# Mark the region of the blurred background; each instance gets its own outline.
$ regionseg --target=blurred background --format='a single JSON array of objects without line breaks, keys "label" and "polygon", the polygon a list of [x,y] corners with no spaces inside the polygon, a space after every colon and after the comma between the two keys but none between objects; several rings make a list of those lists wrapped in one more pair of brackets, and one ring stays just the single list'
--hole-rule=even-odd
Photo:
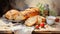
[{"label": "blurred background", "polygon": [[9,10],[11,9],[24,10],[29,7],[36,7],[37,4],[40,3],[44,5],[44,4],[48,4],[49,5],[49,9],[54,10],[52,11],[56,12],[57,15],[60,16],[59,12],[60,14],[60,0],[0,0],[0,16],[1,16]]}]

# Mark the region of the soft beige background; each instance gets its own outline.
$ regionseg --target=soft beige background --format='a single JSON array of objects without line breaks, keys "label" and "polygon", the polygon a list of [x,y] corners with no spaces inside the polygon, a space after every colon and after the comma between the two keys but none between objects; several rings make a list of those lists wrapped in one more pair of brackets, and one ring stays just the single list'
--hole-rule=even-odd
[{"label": "soft beige background", "polygon": [[60,0],[26,0],[26,3],[30,6],[28,7],[33,7],[31,6],[36,7],[37,2],[38,3],[42,3],[44,6],[44,4],[48,4],[50,9],[55,11],[55,12],[59,14],[60,12]]},{"label": "soft beige background", "polygon": [[50,9],[53,10],[58,14],[60,13],[60,0],[15,0],[16,6],[12,6],[14,7],[22,10],[25,8],[27,7],[25,6],[32,7],[36,7],[36,4],[41,3],[44,5],[44,4],[48,4]]}]

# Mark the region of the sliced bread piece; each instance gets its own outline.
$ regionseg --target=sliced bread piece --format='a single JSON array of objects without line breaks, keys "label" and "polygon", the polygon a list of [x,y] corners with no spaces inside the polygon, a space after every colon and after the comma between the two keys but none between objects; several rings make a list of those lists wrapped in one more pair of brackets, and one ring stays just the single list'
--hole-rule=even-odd
[{"label": "sliced bread piece", "polygon": [[33,26],[37,21],[37,16],[32,17],[28,18],[25,22],[25,25],[29,26]]},{"label": "sliced bread piece", "polygon": [[43,16],[39,16],[38,14],[38,24],[41,24],[39,23],[44,22],[45,24],[45,18]]}]

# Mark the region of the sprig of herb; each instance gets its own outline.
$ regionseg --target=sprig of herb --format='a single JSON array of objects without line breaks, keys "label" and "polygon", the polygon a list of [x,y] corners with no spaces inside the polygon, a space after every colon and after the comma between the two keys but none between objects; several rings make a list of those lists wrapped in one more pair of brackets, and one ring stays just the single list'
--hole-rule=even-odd
[{"label": "sprig of herb", "polygon": [[[43,16],[44,12],[43,14],[44,10],[44,5],[40,3],[39,2],[36,6],[40,9],[40,15]],[[57,16],[57,13],[54,11],[50,9],[49,10],[49,15],[53,16]]]},{"label": "sprig of herb", "polygon": [[40,10],[40,14],[43,15],[44,8],[43,4],[39,3],[38,2],[37,6]]}]

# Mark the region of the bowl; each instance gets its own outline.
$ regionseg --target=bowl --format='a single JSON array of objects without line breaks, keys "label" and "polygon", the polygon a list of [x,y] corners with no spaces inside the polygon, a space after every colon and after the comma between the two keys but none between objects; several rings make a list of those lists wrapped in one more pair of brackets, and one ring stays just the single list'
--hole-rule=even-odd
[{"label": "bowl", "polygon": [[54,16],[48,16],[46,19],[47,24],[49,25],[53,25],[55,22],[56,17]]}]

